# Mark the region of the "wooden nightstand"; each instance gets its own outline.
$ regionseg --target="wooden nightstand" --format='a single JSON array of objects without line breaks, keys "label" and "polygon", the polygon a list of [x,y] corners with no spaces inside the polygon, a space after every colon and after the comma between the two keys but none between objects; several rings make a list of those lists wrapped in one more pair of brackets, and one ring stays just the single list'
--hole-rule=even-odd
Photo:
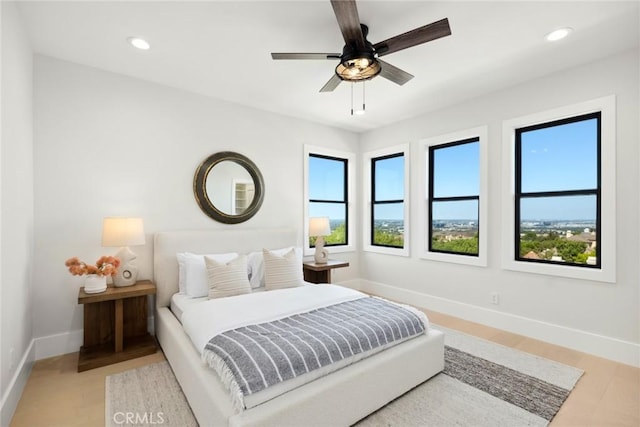
[{"label": "wooden nightstand", "polygon": [[319,264],[314,261],[308,261],[303,263],[304,279],[305,281],[313,283],[331,283],[331,273],[332,269],[337,268],[348,267],[350,263],[342,261],[329,259],[327,263]]},{"label": "wooden nightstand", "polygon": [[143,280],[131,286],[125,287],[115,287],[109,286],[105,292],[92,294],[84,293],[84,287],[80,288],[78,298],[78,304],[84,304],[84,341],[79,353],[78,368],[79,372],[155,353],[157,348],[155,340],[148,332],[147,323],[147,295],[156,294],[156,287],[151,281]]}]

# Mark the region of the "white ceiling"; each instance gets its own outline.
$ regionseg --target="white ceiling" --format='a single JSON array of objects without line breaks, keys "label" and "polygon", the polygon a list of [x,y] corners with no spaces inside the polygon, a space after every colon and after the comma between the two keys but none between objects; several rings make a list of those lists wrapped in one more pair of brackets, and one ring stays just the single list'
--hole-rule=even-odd
[{"label": "white ceiling", "polygon": [[[333,93],[318,93],[332,75],[336,64],[332,61],[272,61],[270,52],[340,52],[344,43],[329,1],[261,1],[139,2],[119,1],[102,2],[86,1],[22,1],[20,8],[35,51],[42,54],[114,72],[261,109],[359,132],[366,131],[460,102],[528,80],[639,46],[639,1],[540,2],[504,1],[358,1],[360,21],[370,26],[369,41],[375,43],[445,17],[449,19],[453,35],[385,56],[386,61],[414,75],[414,79],[401,87],[378,76],[366,84],[367,115],[350,117],[351,87],[343,82]],[[555,28],[570,26],[575,30],[567,39],[554,43],[545,42],[544,35]],[[152,44],[150,51],[139,51],[125,43],[128,36],[141,36]]]}]

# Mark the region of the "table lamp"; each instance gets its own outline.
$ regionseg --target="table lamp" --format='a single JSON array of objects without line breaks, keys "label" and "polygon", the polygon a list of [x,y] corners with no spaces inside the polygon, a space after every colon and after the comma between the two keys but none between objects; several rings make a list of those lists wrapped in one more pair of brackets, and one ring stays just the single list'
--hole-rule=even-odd
[{"label": "table lamp", "polygon": [[324,247],[325,242],[323,236],[327,236],[331,234],[329,217],[313,217],[309,219],[309,236],[316,237],[314,258],[316,263],[321,264],[326,264],[328,259],[328,252]]},{"label": "table lamp", "polygon": [[145,239],[142,218],[106,217],[103,222],[102,247],[120,247],[120,250],[114,255],[120,259],[120,266],[117,274],[113,276],[113,282],[115,287],[122,287],[134,285],[136,283],[138,274],[138,268],[136,260],[137,256],[131,250],[129,246],[145,245]]}]

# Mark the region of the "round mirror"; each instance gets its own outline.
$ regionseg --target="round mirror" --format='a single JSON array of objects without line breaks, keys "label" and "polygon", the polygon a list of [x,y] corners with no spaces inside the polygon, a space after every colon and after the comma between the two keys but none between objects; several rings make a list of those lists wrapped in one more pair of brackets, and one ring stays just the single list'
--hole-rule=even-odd
[{"label": "round mirror", "polygon": [[196,171],[194,179],[194,194],[198,204],[205,214],[217,221],[229,224],[241,223],[251,218],[259,209],[263,201],[264,187],[262,175],[254,163],[246,157],[238,153],[232,152],[219,152],[210,156],[201,163]]}]

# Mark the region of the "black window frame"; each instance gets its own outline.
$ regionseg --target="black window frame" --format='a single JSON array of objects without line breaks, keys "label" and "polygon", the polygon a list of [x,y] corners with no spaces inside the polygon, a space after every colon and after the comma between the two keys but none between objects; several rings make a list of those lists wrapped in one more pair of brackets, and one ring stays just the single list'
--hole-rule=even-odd
[{"label": "black window frame", "polygon": [[[376,199],[376,161],[387,160],[393,158],[402,157],[404,161],[405,151],[370,158],[371,165],[371,199],[370,222],[370,242],[371,246],[392,248],[397,249],[405,249],[405,244],[404,237],[402,246],[391,245],[376,243],[374,242],[375,232],[375,209],[376,205],[389,204],[395,204],[400,203],[404,204],[405,198],[401,199],[393,199],[378,201]],[[406,189],[403,182],[403,194],[405,194]],[[403,226],[406,225],[403,216]],[[406,174],[406,170],[403,169],[403,173]]]},{"label": "black window frame", "polygon": [[[330,247],[349,246],[349,196],[348,189],[349,189],[348,158],[344,158],[326,155],[314,153],[309,153],[309,158],[312,157],[341,162],[343,163],[344,184],[343,193],[343,200],[319,199],[312,199],[309,197],[308,203],[323,203],[342,204],[344,205],[345,219],[345,243],[325,243],[324,247]],[[315,244],[308,247],[314,248]]]},{"label": "black window frame", "polygon": [[[515,261],[597,269],[602,269],[602,248],[601,241],[602,235],[601,231],[602,211],[601,203],[602,181],[601,167],[602,163],[602,111],[592,112],[566,118],[515,129],[515,160],[514,215],[515,219],[514,226],[514,255]],[[521,201],[528,198],[582,196],[596,196],[596,249],[598,253],[595,264],[578,263],[563,261],[556,261],[541,259],[528,259],[520,256],[520,243]],[[586,189],[563,190],[528,192],[522,192],[522,133],[559,126],[593,119],[597,119],[597,139],[596,143],[597,157],[596,174],[596,188]]]},{"label": "black window frame", "polygon": [[[474,257],[478,258],[480,255],[480,190],[477,196],[462,196],[434,197],[434,164],[435,160],[434,151],[441,149],[445,149],[471,143],[476,143],[480,144],[480,137],[474,137],[447,143],[440,144],[429,147],[429,167],[428,190],[428,201],[429,205],[428,214],[428,252],[441,253]],[[469,201],[467,200],[477,200],[478,236],[478,252],[474,254],[470,253],[433,249],[432,241],[433,235],[433,202],[440,202]],[[480,188],[480,176],[478,176],[478,187]]]}]

